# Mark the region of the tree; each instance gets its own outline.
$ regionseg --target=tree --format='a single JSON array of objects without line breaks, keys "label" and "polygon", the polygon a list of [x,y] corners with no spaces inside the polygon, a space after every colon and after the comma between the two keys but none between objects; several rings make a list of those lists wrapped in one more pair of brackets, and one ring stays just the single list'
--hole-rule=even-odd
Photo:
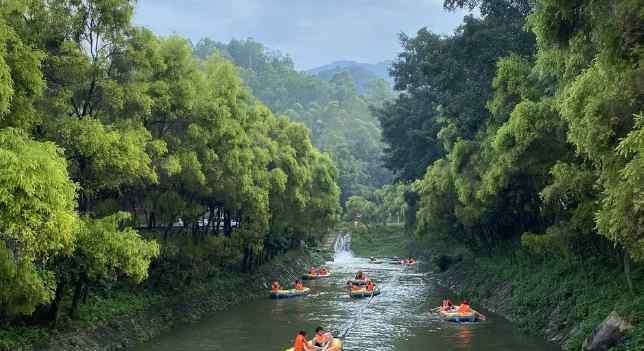
[{"label": "tree", "polygon": [[0,279],[0,315],[31,314],[38,305],[46,303],[52,299],[55,277],[52,270],[43,268],[56,257],[68,255],[74,250],[78,223],[78,217],[75,211],[77,187],[69,178],[61,149],[50,143],[35,142],[19,130],[8,128],[0,131]]}]

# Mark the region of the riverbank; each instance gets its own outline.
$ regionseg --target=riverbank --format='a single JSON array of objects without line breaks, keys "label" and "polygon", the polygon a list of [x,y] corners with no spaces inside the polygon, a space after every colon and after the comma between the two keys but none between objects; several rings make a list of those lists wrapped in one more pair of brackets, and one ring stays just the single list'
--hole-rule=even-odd
[{"label": "riverbank", "polygon": [[0,329],[0,351],[107,351],[124,350],[159,336],[163,332],[178,326],[194,322],[214,313],[256,298],[267,298],[271,280],[277,279],[285,283],[301,275],[305,267],[322,262],[322,258],[319,254],[301,250],[295,250],[264,265],[252,274],[242,274],[222,271],[207,280],[178,291],[171,289],[151,291],[143,288],[121,289],[108,297],[96,298],[82,307],[91,310],[81,314],[92,317],[60,325],[55,329],[34,326]]},{"label": "riverbank", "polygon": [[[565,350],[581,350],[583,342],[602,321],[614,310],[635,327],[627,336],[624,343],[610,350],[644,350],[644,296],[640,293],[630,293],[623,272],[602,262],[565,261],[561,259],[536,259],[524,254],[511,255],[498,254],[484,257],[465,256],[448,258],[447,269],[440,274],[442,282],[461,296],[503,316],[528,333],[538,335],[560,345]],[[644,281],[641,272],[633,272],[635,292],[644,291]]]},{"label": "riverbank", "polygon": [[344,228],[345,231],[351,233],[351,250],[358,256],[368,257],[372,256],[377,257],[394,256],[403,257],[408,256],[414,241],[405,231],[403,225],[372,225],[368,227],[362,224],[355,226],[347,223]]},{"label": "riverbank", "polygon": [[372,226],[369,231],[363,227],[348,229],[352,234],[352,250],[359,256],[396,256],[419,255],[437,271],[442,284],[454,291],[458,295],[501,315],[529,334],[540,336],[559,345],[565,350],[581,350],[583,342],[602,321],[614,311],[635,327],[627,335],[623,344],[611,350],[644,351],[644,286],[644,273],[641,266],[631,273],[635,292],[630,293],[622,267],[614,262],[592,258],[584,260],[565,260],[561,258],[538,258],[524,253],[506,254],[514,250],[496,252],[488,255],[476,255],[465,249],[451,249],[451,255],[439,255],[435,251],[447,251],[446,247],[440,250],[424,249],[432,243],[416,243],[400,226]]}]

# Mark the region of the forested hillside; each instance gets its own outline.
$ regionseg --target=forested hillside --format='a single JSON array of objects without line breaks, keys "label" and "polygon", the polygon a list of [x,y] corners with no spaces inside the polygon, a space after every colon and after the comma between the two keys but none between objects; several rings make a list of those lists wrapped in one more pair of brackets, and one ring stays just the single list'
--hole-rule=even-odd
[{"label": "forested hillside", "polygon": [[[642,1],[540,1],[446,0],[445,7],[479,7],[481,18],[469,16],[453,36],[443,37],[422,28],[416,35],[401,37],[402,50],[393,66],[395,88],[402,93],[377,111],[387,146],[385,152],[387,165],[398,179],[413,183],[413,192],[406,196],[409,212],[417,214],[408,225],[435,250],[465,247],[483,257],[495,252],[527,254],[533,262],[544,262],[548,265],[563,265],[582,276],[581,266],[588,275],[615,267],[624,272],[612,278],[619,289],[597,283],[596,291],[611,291],[610,299],[601,300],[599,292],[589,307],[580,296],[583,290],[581,285],[561,296],[573,297],[572,314],[582,318],[605,318],[594,314],[607,308],[617,308],[633,320],[641,320],[642,284],[644,257],[644,135],[642,69]],[[524,296],[521,302],[537,308],[551,297],[532,295],[541,302]]]},{"label": "forested hillside", "polygon": [[251,39],[245,40],[233,40],[226,44],[206,38],[199,41],[195,46],[195,54],[199,57],[206,57],[215,50],[240,67],[240,73],[244,82],[249,86],[253,94],[266,104],[276,113],[286,115],[291,120],[303,123],[311,132],[311,139],[316,147],[331,154],[338,170],[338,183],[342,191],[342,204],[351,195],[366,193],[389,182],[392,175],[382,166],[383,146],[381,141],[379,123],[370,109],[373,106],[377,107],[392,97],[388,83],[381,79],[369,81],[363,93],[358,90],[355,81],[349,73],[341,71],[328,79],[323,79],[295,70],[292,59],[278,52],[270,51],[261,44]]},{"label": "forested hillside", "polygon": [[349,73],[356,84],[359,93],[363,94],[367,92],[370,85],[375,80],[381,79],[386,81],[393,87],[393,80],[389,73],[390,68],[392,61],[386,61],[374,64],[361,63],[353,61],[338,61],[322,66],[307,70],[306,72],[319,77],[327,81],[332,79],[337,74],[343,72]]},{"label": "forested hillside", "polygon": [[340,212],[336,169],[330,157],[313,146],[306,126],[276,115],[249,92],[235,66],[219,53],[203,56],[195,55],[189,41],[178,36],[159,37],[148,30],[131,25],[134,1],[30,1],[10,0],[1,2],[0,15],[0,326],[78,317],[79,305],[90,297],[125,285],[127,292],[133,287],[120,281],[140,282],[148,278],[149,266],[157,278],[149,284],[159,290],[165,283],[176,291],[219,270],[246,271],[305,240],[315,241],[334,223]]}]

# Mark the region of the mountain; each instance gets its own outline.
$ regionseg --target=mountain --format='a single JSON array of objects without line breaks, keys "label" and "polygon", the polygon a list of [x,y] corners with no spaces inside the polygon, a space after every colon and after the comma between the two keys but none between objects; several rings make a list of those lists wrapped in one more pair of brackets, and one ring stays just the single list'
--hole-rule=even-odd
[{"label": "mountain", "polygon": [[388,82],[390,86],[393,86],[393,80],[390,76],[388,71],[392,61],[385,61],[373,64],[345,60],[343,61],[336,61],[330,64],[314,68],[306,71],[306,73],[317,76],[325,80],[331,80],[335,74],[343,72],[348,72],[352,77],[356,84],[359,93],[363,93],[368,85],[370,81],[377,79],[383,79]]}]

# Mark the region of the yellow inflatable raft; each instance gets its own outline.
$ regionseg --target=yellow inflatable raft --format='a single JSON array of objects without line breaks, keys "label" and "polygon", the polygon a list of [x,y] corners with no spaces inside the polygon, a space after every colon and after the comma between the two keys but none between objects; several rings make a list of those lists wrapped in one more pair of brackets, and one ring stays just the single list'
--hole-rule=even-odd
[{"label": "yellow inflatable raft", "polygon": [[[340,339],[336,338],[334,338],[331,344],[327,350],[328,351],[341,351],[342,349],[342,342]],[[285,350],[286,351],[294,351],[294,348],[292,347]],[[310,341],[308,342],[309,346],[313,346],[312,342]]]},{"label": "yellow inflatable raft", "polygon": [[478,313],[476,311],[472,310],[469,312],[464,313],[455,311],[453,312],[441,310],[440,309],[439,313],[442,318],[447,321],[456,322],[473,322],[477,321],[477,317]]},{"label": "yellow inflatable raft", "polygon": [[331,276],[331,272],[328,272],[324,274],[308,274],[310,273],[304,274],[302,278],[306,280],[313,280],[322,278],[326,278]]},{"label": "yellow inflatable raft", "polygon": [[357,289],[351,289],[350,292],[350,297],[355,298],[361,298],[375,296],[379,295],[381,293],[379,288],[376,287],[375,289],[371,291],[366,289],[367,288]]},{"label": "yellow inflatable raft", "polygon": [[352,279],[348,281],[352,284],[359,285],[365,285],[367,284],[369,280],[365,279]]},{"label": "yellow inflatable raft", "polygon": [[270,296],[272,298],[276,299],[283,298],[287,298],[301,296],[306,295],[310,293],[310,288],[306,287],[302,289],[289,289],[283,290],[271,291]]}]

